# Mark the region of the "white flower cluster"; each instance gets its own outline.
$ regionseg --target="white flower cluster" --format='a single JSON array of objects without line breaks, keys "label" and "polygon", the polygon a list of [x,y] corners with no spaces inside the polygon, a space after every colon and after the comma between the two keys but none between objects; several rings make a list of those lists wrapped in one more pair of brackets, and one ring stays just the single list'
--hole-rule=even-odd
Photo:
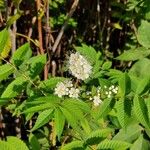
[{"label": "white flower cluster", "polygon": [[77,52],[75,54],[71,54],[69,60],[69,70],[70,70],[72,75],[76,77],[78,79],[84,80],[88,78],[89,78],[90,75],[92,71],[92,67],[84,57]]},{"label": "white flower cluster", "polygon": [[[94,106],[99,106],[102,102],[100,94],[100,89],[102,88],[99,87],[96,92],[96,95],[94,97],[90,97],[90,100],[92,100],[94,104]],[[90,95],[92,93],[88,91],[87,94],[88,95]]]},{"label": "white flower cluster", "polygon": [[97,95],[93,97],[93,100],[94,106],[100,106],[98,105],[102,103],[102,100],[99,98],[101,97]]},{"label": "white flower cluster", "polygon": [[67,80],[68,81],[60,82],[56,85],[55,92],[55,94],[59,96],[57,97],[67,96],[67,95],[72,98],[78,98],[80,92],[79,89],[78,89],[74,87],[73,88],[73,83],[72,82]]},{"label": "white flower cluster", "polygon": [[108,88],[108,91],[105,92],[105,93],[107,96],[109,98],[113,95],[118,93],[118,87],[116,87],[113,85]]}]

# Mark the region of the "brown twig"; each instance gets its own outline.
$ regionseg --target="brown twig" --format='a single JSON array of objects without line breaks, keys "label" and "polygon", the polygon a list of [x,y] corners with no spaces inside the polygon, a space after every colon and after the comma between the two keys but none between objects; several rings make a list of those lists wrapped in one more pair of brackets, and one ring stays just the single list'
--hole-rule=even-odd
[{"label": "brown twig", "polygon": [[[38,16],[38,31],[39,45],[40,54],[44,54],[43,43],[42,28],[42,21],[40,16]],[[47,65],[45,65],[44,70],[44,79],[45,81],[48,77],[48,70]],[[36,0],[37,8],[37,12],[39,12],[41,7],[41,0]]]},{"label": "brown twig", "polygon": [[[12,54],[15,52],[16,48],[16,34],[17,30],[16,21],[13,23],[13,28],[11,32],[11,36],[12,46]],[[14,15],[17,11],[17,10],[16,8],[14,11]]]},{"label": "brown twig", "polygon": [[79,0],[74,0],[74,3],[73,3],[71,8],[68,14],[67,13],[67,18],[59,33],[52,48],[52,51],[55,52],[57,48],[57,46],[58,46],[61,39],[66,28],[68,24],[68,20],[70,19],[77,7],[78,6]]}]

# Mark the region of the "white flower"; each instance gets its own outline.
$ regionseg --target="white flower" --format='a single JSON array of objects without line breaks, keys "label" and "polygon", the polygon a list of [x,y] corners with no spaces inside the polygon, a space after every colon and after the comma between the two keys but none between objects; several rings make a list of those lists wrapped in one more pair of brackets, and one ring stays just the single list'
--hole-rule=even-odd
[{"label": "white flower", "polygon": [[87,90],[86,95],[90,95],[91,93],[92,92],[88,91]]},{"label": "white flower", "polygon": [[99,96],[94,96],[93,99],[94,106],[99,106],[100,103],[102,103],[102,101]]},{"label": "white flower", "polygon": [[110,93],[107,91],[104,93],[107,95]]},{"label": "white flower", "polygon": [[65,95],[68,95],[68,89],[64,83],[62,82],[61,82],[57,84],[55,90],[55,94],[59,96],[57,97],[61,97]]},{"label": "white flower", "polygon": [[79,94],[80,90],[79,92],[79,89],[75,88],[72,87],[69,91],[69,97],[76,98],[78,98]]},{"label": "white flower", "polygon": [[109,93],[108,98],[111,98],[111,95]]},{"label": "white flower", "polygon": [[72,81],[67,80],[63,82],[59,82],[56,86],[55,90],[55,94],[59,96],[57,97],[61,97],[69,94],[69,88],[73,87]]},{"label": "white flower", "polygon": [[69,70],[70,70],[72,75],[79,79],[84,80],[88,78],[89,78],[89,77],[92,72],[92,67],[84,57],[77,52],[75,54],[71,54],[69,60]]}]

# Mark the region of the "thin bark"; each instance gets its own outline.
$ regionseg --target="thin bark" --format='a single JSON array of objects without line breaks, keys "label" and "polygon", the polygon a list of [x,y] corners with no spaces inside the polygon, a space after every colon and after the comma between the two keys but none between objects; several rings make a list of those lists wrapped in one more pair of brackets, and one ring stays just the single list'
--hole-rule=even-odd
[{"label": "thin bark", "polygon": [[[44,54],[43,43],[42,29],[42,22],[41,17],[38,16],[38,31],[39,45],[40,54]],[[45,81],[48,77],[48,70],[47,65],[45,65],[44,70],[44,79]],[[37,13],[39,11],[41,7],[40,8],[41,4],[41,0],[37,0],[36,2],[37,6]]]},{"label": "thin bark", "polygon": [[52,48],[52,51],[55,52],[57,48],[57,47],[59,44],[65,30],[68,24],[69,19],[70,19],[77,7],[79,2],[79,0],[74,0],[74,3],[73,3],[71,8],[68,14],[67,13],[67,18],[59,33]]}]

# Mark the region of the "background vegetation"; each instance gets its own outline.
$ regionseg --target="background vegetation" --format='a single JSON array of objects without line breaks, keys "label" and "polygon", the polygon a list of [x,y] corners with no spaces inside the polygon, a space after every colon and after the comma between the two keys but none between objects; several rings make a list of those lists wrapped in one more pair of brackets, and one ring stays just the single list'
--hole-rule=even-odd
[{"label": "background vegetation", "polygon": [[[0,150],[47,150],[51,149],[74,150],[95,150],[99,149],[124,150],[128,149],[135,150],[150,150],[150,95],[149,91],[150,87],[150,72],[149,68],[150,62],[150,4],[149,0],[70,0],[0,0],[0,101]],[[70,58],[76,54],[78,58],[73,65],[76,69],[84,72],[88,67],[88,73],[83,77],[77,77],[75,70],[70,69],[72,64]],[[68,93],[61,93],[65,87]],[[72,89],[76,91],[76,95],[70,92]],[[60,85],[64,88],[58,90]]]}]

